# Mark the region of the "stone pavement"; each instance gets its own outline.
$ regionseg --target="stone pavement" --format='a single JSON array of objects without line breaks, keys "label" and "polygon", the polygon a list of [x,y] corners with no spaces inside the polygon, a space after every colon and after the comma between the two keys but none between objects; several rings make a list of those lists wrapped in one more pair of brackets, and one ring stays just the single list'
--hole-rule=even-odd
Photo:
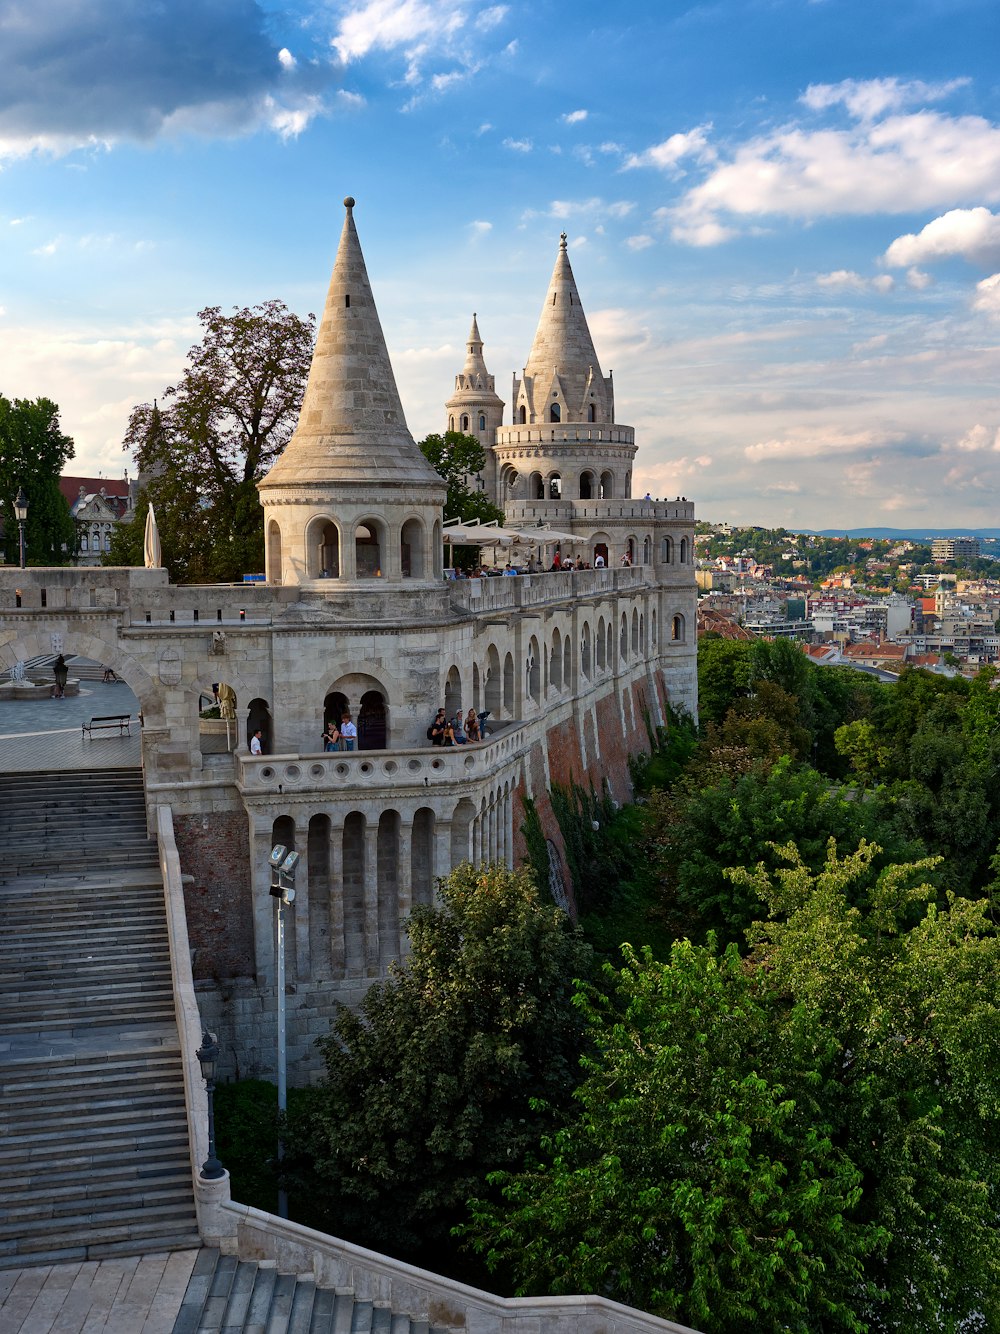
[{"label": "stone pavement", "polygon": [[[46,696],[36,700],[0,700],[0,772],[32,771],[136,766],[140,764],[139,707],[137,698],[124,682],[112,683],[81,681],[79,695],[56,699]],[[127,713],[132,717],[131,736],[121,737],[115,732],[98,733],[84,740],[80,725],[95,716]]]},{"label": "stone pavement", "polygon": [[0,1272],[0,1330],[5,1334],[166,1334],[171,1334],[199,1251],[192,1250],[135,1257],[27,1268]]}]

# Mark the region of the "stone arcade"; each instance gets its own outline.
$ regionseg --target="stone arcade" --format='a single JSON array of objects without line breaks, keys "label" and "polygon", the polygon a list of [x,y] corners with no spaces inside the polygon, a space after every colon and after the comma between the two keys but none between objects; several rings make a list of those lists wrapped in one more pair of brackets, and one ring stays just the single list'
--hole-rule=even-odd
[{"label": "stone arcade", "polygon": [[[267,856],[274,841],[301,853],[289,942],[289,1064],[295,1078],[307,1079],[336,1001],[355,1002],[404,950],[403,922],[412,905],[431,901],[436,879],[466,857],[516,863],[522,854],[522,798],[536,799],[557,867],[560,842],[546,796],[551,781],[606,782],[618,800],[629,797],[628,757],[648,747],[647,726],[663,722],[667,703],[695,710],[694,504],[630,498],[634,432],[615,422],[613,381],[601,371],[563,240],[528,361],[513,386],[512,423],[505,425],[474,317],[464,367],[446,407],[448,424],[479,435],[490,448],[482,483],[503,503],[509,525],[571,531],[605,567],[573,573],[459,581],[442,578],[443,485],[417,449],[404,419],[349,200],[297,430],[260,488],[266,539],[266,583],[247,587],[173,586],[159,569],[0,571],[0,668],[59,650],[109,663],[134,689],[143,710],[142,756],[151,829],[159,806],[169,806],[186,884],[186,907],[204,1022],[219,1032],[229,1073],[268,1075],[274,1064],[274,925]],[[481,744],[442,750],[429,747],[424,731],[437,708],[490,710],[490,737]],[[320,732],[346,708],[359,724],[360,750],[324,754]],[[219,681],[235,692],[237,718],[229,728],[200,719],[200,699]],[[249,734],[264,730],[265,755],[249,755]]]}]

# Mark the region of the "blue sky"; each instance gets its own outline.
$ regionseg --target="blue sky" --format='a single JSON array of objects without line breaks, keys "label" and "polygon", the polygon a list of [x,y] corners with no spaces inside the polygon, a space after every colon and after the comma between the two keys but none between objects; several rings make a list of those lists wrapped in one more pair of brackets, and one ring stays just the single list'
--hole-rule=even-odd
[{"label": "blue sky", "polygon": [[475,5],[462,0],[367,0],[280,4],[270,0],[0,0],[0,393],[55,398],[77,446],[76,472],[121,475],[121,440],[130,409],[178,379],[202,306],[250,304],[277,296],[302,313],[320,308],[342,221],[344,194],[357,197],[356,218],[408,420],[415,437],[440,428],[474,309],[501,397],[526,358],[563,229],[604,371],[615,371],[617,419],[637,427],[636,493],[693,496],[701,518],[807,527],[996,525],[1000,464],[1000,9],[993,0],[730,0],[701,4],[548,0]]}]

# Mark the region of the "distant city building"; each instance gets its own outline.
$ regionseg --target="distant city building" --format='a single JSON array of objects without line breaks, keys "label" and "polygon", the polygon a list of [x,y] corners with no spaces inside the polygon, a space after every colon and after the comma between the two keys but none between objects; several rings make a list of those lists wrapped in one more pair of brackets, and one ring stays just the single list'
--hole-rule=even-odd
[{"label": "distant city building", "polygon": [[77,535],[77,555],[73,563],[84,566],[100,566],[103,553],[110,550],[112,532],[116,524],[132,517],[134,501],[132,492],[133,486],[126,475],[122,480],[65,476],[59,478],[60,491],[66,500],[76,525]]},{"label": "distant city building", "polygon": [[960,560],[977,559],[980,555],[980,540],[970,537],[959,537],[957,538],[937,538],[932,543],[931,551],[933,560]]}]

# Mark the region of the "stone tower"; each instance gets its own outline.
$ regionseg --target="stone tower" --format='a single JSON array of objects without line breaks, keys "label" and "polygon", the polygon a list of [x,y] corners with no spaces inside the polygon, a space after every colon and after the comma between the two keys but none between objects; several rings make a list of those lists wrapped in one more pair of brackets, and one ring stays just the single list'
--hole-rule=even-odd
[{"label": "stone tower", "polygon": [[497,430],[495,448],[499,483],[498,502],[507,508],[512,502],[544,501],[549,503],[628,499],[631,494],[631,470],[635,449],[633,429],[615,425],[613,380],[602,373],[568,257],[566,233],[562,234],[552,277],[527,362],[520,378],[514,376],[512,397],[513,425]]},{"label": "stone tower", "polygon": [[470,331],[466,344],[466,357],[463,369],[455,376],[455,391],[445,405],[447,413],[447,429],[475,436],[486,450],[485,470],[476,478],[470,479],[470,483],[495,498],[497,491],[496,458],[492,448],[498,428],[502,425],[503,401],[495,392],[495,377],[488,372],[483,355],[483,344],[474,312]]},{"label": "stone tower", "polygon": [[354,199],[347,197],[344,224],[317,338],[298,424],[291,440],[258,487],[265,515],[266,579],[272,584],[344,587],[364,581],[368,588],[411,582],[430,584],[440,578],[441,520],[446,487],[419,450],[407,428],[353,217]]}]

